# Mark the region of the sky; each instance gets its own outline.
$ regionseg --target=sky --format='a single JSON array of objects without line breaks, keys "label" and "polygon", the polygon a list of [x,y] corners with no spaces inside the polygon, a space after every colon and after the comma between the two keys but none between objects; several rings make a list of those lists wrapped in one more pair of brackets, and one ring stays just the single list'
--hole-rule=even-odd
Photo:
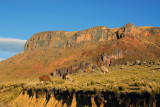
[{"label": "sky", "polygon": [[106,26],[112,28],[120,27],[126,24],[131,22],[138,26],[151,26],[160,27],[160,0],[0,0],[0,61],[1,61],[23,51],[25,42],[33,35],[38,32],[49,31],[61,30],[70,31],[78,31],[86,29],[91,27],[98,26]]}]

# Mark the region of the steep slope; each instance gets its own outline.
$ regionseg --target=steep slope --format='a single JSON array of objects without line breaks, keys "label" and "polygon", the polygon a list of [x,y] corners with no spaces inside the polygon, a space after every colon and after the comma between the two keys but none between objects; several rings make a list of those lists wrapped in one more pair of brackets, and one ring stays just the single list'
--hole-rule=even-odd
[{"label": "steep slope", "polygon": [[0,79],[5,81],[12,80],[20,80],[33,79],[38,77],[39,75],[52,73],[53,74],[59,75],[66,72],[75,72],[81,69],[86,69],[90,66],[100,67],[101,65],[112,66],[119,64],[124,64],[127,62],[131,63],[136,60],[145,61],[150,61],[155,62],[160,60],[160,28],[154,27],[138,27],[131,23],[130,23],[120,28],[110,28],[102,26],[90,28],[86,30],[80,31],[69,32],[63,31],[53,31],[41,32],[34,35],[27,41],[24,47],[24,51],[10,58],[0,62]]}]

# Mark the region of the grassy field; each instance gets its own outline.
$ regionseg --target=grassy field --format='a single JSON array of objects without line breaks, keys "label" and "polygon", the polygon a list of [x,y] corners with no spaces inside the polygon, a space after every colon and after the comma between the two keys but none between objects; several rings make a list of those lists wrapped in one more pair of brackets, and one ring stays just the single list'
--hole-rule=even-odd
[{"label": "grassy field", "polygon": [[122,66],[118,66],[112,67],[109,68],[110,74],[103,75],[100,70],[96,70],[88,71],[77,74],[72,74],[71,76],[74,80],[74,82],[62,80],[60,77],[53,77],[52,79],[54,83],[54,87],[63,91],[68,89],[76,91],[80,90],[87,91],[94,91],[98,92],[105,91],[124,92],[136,92],[141,93],[145,91],[147,91],[151,93],[160,93],[160,66],[155,65],[155,66],[150,67],[144,66],[134,65],[136,66],[123,66],[123,70],[122,68],[121,70]]},{"label": "grassy field", "polygon": [[[53,82],[53,85],[49,82],[40,83],[39,79],[37,78],[33,80],[23,81],[16,81],[5,83],[1,83],[0,86],[0,102],[4,102],[7,103],[14,99],[20,93],[23,88],[27,89],[44,89],[51,90],[53,89],[58,90],[62,92],[67,90],[71,92],[81,91],[81,90],[85,92],[89,91],[93,91],[94,92],[99,93],[103,91],[111,91],[117,93],[122,92],[136,92],[142,94],[147,91],[151,94],[156,94],[160,93],[160,65],[154,65],[150,67],[146,66],[139,65],[136,65],[132,66],[121,66],[109,67],[110,74],[108,74],[104,75],[99,69],[91,70],[86,70],[85,72],[82,70],[79,71],[80,73],[71,74],[72,79],[74,79],[74,82],[73,82],[69,80],[64,80],[60,77],[56,76],[50,78]],[[24,85],[22,89],[22,84],[24,84]]]}]

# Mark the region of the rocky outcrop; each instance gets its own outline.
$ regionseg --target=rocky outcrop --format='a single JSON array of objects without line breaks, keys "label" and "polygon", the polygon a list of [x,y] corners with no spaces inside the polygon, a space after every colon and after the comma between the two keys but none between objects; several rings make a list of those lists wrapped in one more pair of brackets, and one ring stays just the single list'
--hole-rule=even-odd
[{"label": "rocky outcrop", "polygon": [[60,48],[62,49],[67,47],[71,47],[78,43],[86,41],[93,41],[95,42],[104,41],[108,40],[108,36],[112,36],[109,29],[108,28],[103,26],[98,26],[100,27],[95,27],[85,30],[77,32],[73,32],[59,31],[50,31],[38,33],[32,36],[26,43],[24,47],[24,49],[25,51],[34,49],[42,47],[47,47]]},{"label": "rocky outcrop", "polygon": [[52,76],[56,75],[61,76],[66,73],[70,74],[75,73],[77,73],[80,69],[84,70],[84,71],[90,67],[93,69],[97,68],[96,67],[96,65],[92,64],[91,61],[81,61],[83,62],[74,63],[76,64],[66,67],[64,67],[57,69],[51,73],[51,77]]},{"label": "rocky outcrop", "polygon": [[160,33],[160,29],[158,28],[151,28],[145,29],[142,27],[137,27],[133,25],[135,24],[130,23],[120,28],[114,29],[110,29],[107,27],[103,26],[93,27],[86,30],[74,32],[58,31],[53,31],[41,32],[34,35],[27,41],[24,47],[24,51],[31,50],[42,47],[49,47],[58,48],[62,49],[67,47],[71,47],[79,43],[88,41],[97,42],[107,41],[113,39],[119,39],[125,36],[144,36],[153,35],[159,33]]},{"label": "rocky outcrop", "polygon": [[[157,35],[160,35],[160,28],[152,27],[138,27],[133,24],[134,23],[130,23],[120,28],[109,28],[104,26],[100,26],[94,27],[81,31],[68,32],[64,31],[50,31],[38,33],[32,36],[26,43],[24,49],[25,51],[40,48],[44,48],[48,47],[61,49],[70,48],[74,46],[77,47],[78,44],[87,42],[100,43],[107,41],[113,40],[113,44],[108,45],[107,44],[108,48],[104,47],[100,47],[100,49],[96,51],[91,51],[87,50],[83,53],[82,57],[85,57],[91,54],[99,52],[105,49],[109,51],[110,52],[106,52],[105,51],[106,55],[101,55],[101,59],[103,57],[106,59],[102,59],[103,63],[110,67],[112,61],[113,60],[122,59],[127,53],[127,57],[130,53],[130,55],[134,55],[134,54],[143,50],[138,50],[137,46],[140,45],[145,47],[142,48],[147,48],[153,52],[153,53],[160,54],[158,53],[160,52],[156,51],[159,46],[160,48],[160,43],[159,45],[160,40]],[[122,39],[122,40],[117,42],[118,39]],[[153,44],[148,43],[153,41]],[[149,46],[143,46],[146,45],[147,43],[148,45]],[[111,49],[115,47],[115,50]],[[133,52],[134,50],[137,51],[137,52]],[[158,38],[155,40],[153,39]],[[115,64],[112,63],[114,66]],[[107,49],[110,48],[109,50]]]},{"label": "rocky outcrop", "polygon": [[[81,68],[84,71],[89,69],[90,67],[93,71],[93,69],[100,69],[101,66],[105,66],[107,67],[115,65],[115,62],[114,61],[118,59],[123,59],[123,54],[122,50],[118,49],[111,50],[113,51],[109,53],[106,53],[102,51],[106,49],[103,47],[101,47],[94,51],[85,51],[83,52],[81,57],[90,57],[87,61],[83,61],[77,62],[76,63],[71,65],[72,66],[62,67],[57,69],[52,72],[51,71],[51,76],[57,75],[61,76],[66,73],[72,74],[73,73],[77,73]],[[93,57],[91,57],[89,56],[93,55]],[[102,52],[100,53],[97,52]]]},{"label": "rocky outcrop", "polygon": [[47,47],[60,48],[62,49],[67,47],[71,47],[79,43],[87,41],[97,42],[102,41],[107,41],[110,36],[112,36],[111,30],[106,27],[102,26],[98,26],[98,27],[89,28],[89,29],[77,32],[73,32],[59,31],[50,31],[38,33],[32,36],[26,43],[24,47],[24,49],[25,51],[34,49],[42,47]]},{"label": "rocky outcrop", "polygon": [[[15,56],[4,61],[0,62],[0,78],[6,79],[6,75],[8,77],[21,78],[38,77],[41,75],[45,74],[60,75],[64,73],[71,73],[76,72],[81,69],[87,69],[92,68],[90,62],[94,65],[93,68],[97,67],[99,68],[103,65],[108,67],[111,66],[125,64],[127,62],[131,64],[137,60],[141,61],[149,61],[151,60],[156,62],[160,60],[160,28],[146,26],[138,27],[131,23],[119,28],[109,28],[104,26],[100,26],[94,27],[81,31],[65,32],[67,31],[51,31],[41,32],[34,35],[27,41],[24,48],[24,52],[20,53]],[[20,74],[23,73],[23,75]]]},{"label": "rocky outcrop", "polygon": [[145,36],[152,36],[156,34],[159,34],[160,32],[160,28],[152,27],[138,27],[133,25],[135,24],[132,23],[130,23],[126,25],[118,29],[119,30],[115,32],[114,37],[116,34],[117,39],[119,39],[125,36],[139,37],[142,36],[142,37]]},{"label": "rocky outcrop", "polygon": [[49,32],[44,32],[38,33],[32,36],[26,43],[24,48],[25,52],[26,50],[30,50],[42,47],[51,47],[60,48],[64,48],[67,42],[66,40],[67,38],[65,35],[66,32],[64,31],[47,31]]},{"label": "rocky outcrop", "polygon": [[57,31],[53,31],[41,32],[34,35],[26,42],[24,49],[25,51],[35,49],[35,48],[46,47],[60,48],[62,49],[67,47],[71,47],[78,43],[84,42],[87,41],[98,42],[107,41],[113,39],[119,39],[125,36],[145,36],[154,35],[160,33],[160,29],[155,27],[146,28],[144,27],[137,27],[133,25],[135,24],[130,23],[118,29],[110,29],[107,27],[103,26],[93,27],[86,30],[75,32]]}]

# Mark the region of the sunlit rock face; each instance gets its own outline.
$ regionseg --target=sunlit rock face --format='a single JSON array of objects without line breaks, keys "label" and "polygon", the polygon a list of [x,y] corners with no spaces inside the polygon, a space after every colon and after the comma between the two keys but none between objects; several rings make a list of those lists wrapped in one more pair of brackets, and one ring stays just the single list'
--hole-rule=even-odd
[{"label": "sunlit rock face", "polygon": [[[113,66],[119,64],[123,64],[128,61],[132,62],[133,61],[137,59],[143,61],[141,60],[157,59],[159,56],[160,52],[158,52],[160,44],[160,38],[158,38],[160,34],[160,28],[147,26],[138,27],[133,24],[134,23],[130,23],[118,28],[110,28],[103,26],[98,26],[90,28],[85,30],[79,31],[68,32],[60,30],[58,31],[51,31],[41,32],[34,35],[26,42],[25,47],[25,51],[33,50],[36,49],[41,48],[41,49],[49,47],[49,48],[58,49],[66,49],[74,47],[81,49],[83,50],[81,51],[80,52],[80,56],[76,56],[84,58],[90,56],[88,57],[93,56],[87,61],[83,61],[76,63],[67,66],[54,69],[56,65],[57,66],[61,64],[59,60],[58,58],[55,62],[55,63],[50,64],[49,69],[45,69],[45,71],[51,72],[55,71],[58,75],[62,73],[76,71],[80,69],[88,68],[90,66],[86,66],[85,63],[93,62],[97,64],[99,66],[105,65],[106,66]],[[90,43],[98,43],[99,47],[95,49],[89,50],[83,49],[87,45],[82,46],[78,45],[83,43],[88,43],[87,46],[91,45]],[[70,57],[72,56],[72,58],[61,58],[62,61],[63,60],[70,62],[74,59],[72,54]],[[101,43],[105,44],[102,47]]]},{"label": "sunlit rock face", "polygon": [[[87,69],[91,67],[96,68],[94,67],[108,66],[122,65],[127,63],[131,64],[138,60],[142,62],[144,61],[151,62],[160,62],[160,28],[157,27],[145,26],[138,27],[131,23],[130,23],[122,27],[116,28],[110,28],[103,26],[98,26],[90,28],[85,30],[68,32],[60,30],[58,31],[51,31],[41,32],[37,33],[30,38],[26,43],[24,47],[24,52],[18,54],[13,57],[6,60],[0,62],[0,78],[6,79],[5,76],[9,77],[20,78],[18,79],[33,77],[33,71],[36,77],[42,74],[48,73],[48,74],[52,73],[52,75],[60,75],[67,72],[75,72],[81,69]],[[23,75],[18,77],[22,72],[23,70]]]},{"label": "sunlit rock face", "polygon": [[50,31],[38,33],[32,36],[26,43],[24,49],[25,47],[25,51],[30,50],[37,48],[44,47],[49,47],[60,48],[62,49],[68,47],[72,47],[72,45],[74,45],[78,43],[90,41],[98,42],[100,41],[104,41],[108,40],[108,38],[110,31],[107,27],[99,26],[101,27],[96,27],[90,28],[86,30],[75,32],[58,31]]},{"label": "sunlit rock face", "polygon": [[34,49],[42,47],[51,47],[63,49],[67,47],[71,47],[76,44],[83,42],[90,42],[88,41],[95,42],[99,42],[108,41],[112,39],[120,39],[126,36],[136,37],[151,36],[158,34],[160,34],[160,28],[152,27],[138,27],[131,23],[128,24],[120,28],[109,28],[104,26],[100,26],[94,27],[81,31],[65,32],[67,31],[49,31],[37,33],[30,38],[26,43],[24,49],[25,51]]}]

